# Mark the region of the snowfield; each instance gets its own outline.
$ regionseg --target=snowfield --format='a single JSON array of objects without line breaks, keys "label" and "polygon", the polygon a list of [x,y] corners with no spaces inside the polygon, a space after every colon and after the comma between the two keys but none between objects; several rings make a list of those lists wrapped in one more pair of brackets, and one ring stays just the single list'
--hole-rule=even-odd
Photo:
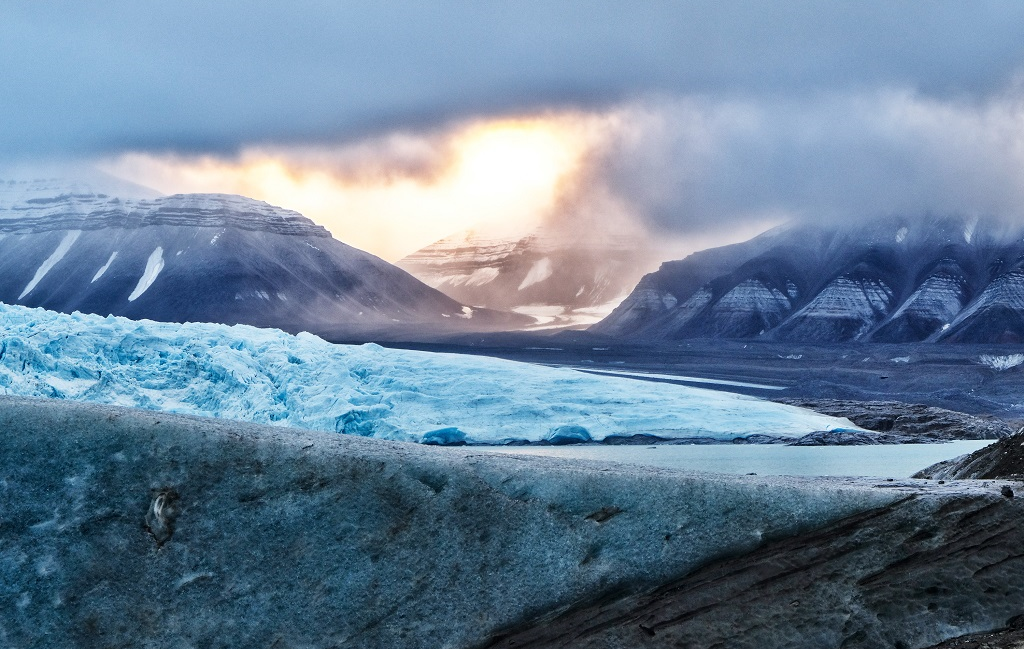
[{"label": "snowfield", "polygon": [[290,335],[278,330],[208,324],[173,324],[47,311],[0,304],[0,393],[59,398],[423,443],[501,444],[525,441],[585,441],[644,433],[669,438],[705,438],[722,441],[753,435],[796,438],[815,431],[857,428],[850,421],[744,396],[676,385],[646,382],[487,358],[386,349],[376,345],[333,345],[309,334]]}]

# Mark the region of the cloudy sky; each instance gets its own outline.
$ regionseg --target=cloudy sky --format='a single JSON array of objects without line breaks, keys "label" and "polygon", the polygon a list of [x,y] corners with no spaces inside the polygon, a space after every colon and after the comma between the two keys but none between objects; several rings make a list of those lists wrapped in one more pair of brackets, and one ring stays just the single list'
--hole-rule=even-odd
[{"label": "cloudy sky", "polygon": [[7,0],[0,11],[0,163],[13,170],[69,161],[87,163],[166,192],[228,190],[297,209],[328,226],[341,239],[393,259],[448,233],[484,221],[523,226],[538,222],[632,224],[692,241],[735,238],[790,218],[825,219],[931,212],[995,213],[1024,220],[1024,3],[931,1],[649,2],[313,2],[59,2]]}]

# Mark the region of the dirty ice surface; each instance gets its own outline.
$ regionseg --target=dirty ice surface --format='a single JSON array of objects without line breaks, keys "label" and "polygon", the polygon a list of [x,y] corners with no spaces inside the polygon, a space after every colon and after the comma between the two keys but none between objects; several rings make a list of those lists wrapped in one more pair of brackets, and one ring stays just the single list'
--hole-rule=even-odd
[{"label": "dirty ice surface", "polygon": [[499,444],[517,441],[583,441],[643,433],[672,438],[707,438],[724,441],[757,434],[796,438],[814,431],[857,428],[848,421],[745,396],[678,385],[646,382],[479,357],[388,349],[375,345],[334,345],[309,334],[290,335],[278,330],[208,324],[178,324],[54,312],[0,304],[0,393],[68,399],[426,443],[462,443]]}]

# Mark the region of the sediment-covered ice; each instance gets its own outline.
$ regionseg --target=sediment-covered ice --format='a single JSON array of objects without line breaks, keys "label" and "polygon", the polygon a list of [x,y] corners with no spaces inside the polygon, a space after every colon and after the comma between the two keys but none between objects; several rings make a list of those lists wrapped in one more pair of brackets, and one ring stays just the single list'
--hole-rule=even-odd
[{"label": "sediment-covered ice", "polygon": [[374,345],[333,345],[307,333],[294,336],[273,329],[207,324],[174,324],[77,314],[72,315],[0,304],[0,393],[68,399],[410,441],[434,443],[504,443],[523,440],[560,442],[644,434],[673,438],[706,438],[723,441],[754,435],[796,438],[814,431],[856,427],[847,420],[824,416],[806,410],[728,393],[550,368],[488,358],[387,349]]}]

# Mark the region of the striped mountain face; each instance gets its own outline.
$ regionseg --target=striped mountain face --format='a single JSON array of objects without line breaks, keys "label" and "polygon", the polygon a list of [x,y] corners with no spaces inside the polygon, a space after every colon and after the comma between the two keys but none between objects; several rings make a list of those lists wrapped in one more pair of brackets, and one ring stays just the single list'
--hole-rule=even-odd
[{"label": "striped mountain face", "polygon": [[799,225],[778,228],[742,244],[707,250],[667,264],[642,279],[634,291],[611,315],[590,330],[618,337],[657,340],[692,338],[723,338],[826,342],[864,341],[885,342],[947,341],[954,342],[1024,342],[1024,229],[993,219],[949,218],[909,220],[887,219],[846,227]]},{"label": "striped mountain face", "polygon": [[57,181],[0,182],[0,301],[66,312],[72,311],[174,322],[197,321],[274,327],[294,332],[308,331],[330,338],[388,338],[507,328],[527,319],[466,307],[383,260],[334,240],[329,232],[297,213],[239,196],[216,194],[120,197]]}]

